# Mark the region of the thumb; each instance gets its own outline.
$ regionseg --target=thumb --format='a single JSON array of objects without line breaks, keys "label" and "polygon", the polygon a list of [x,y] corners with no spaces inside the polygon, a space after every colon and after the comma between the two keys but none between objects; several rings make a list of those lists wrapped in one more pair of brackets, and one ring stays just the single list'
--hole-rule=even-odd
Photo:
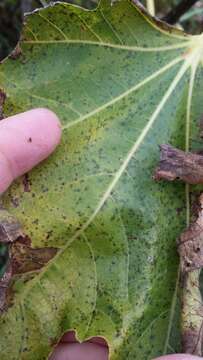
[{"label": "thumb", "polygon": [[56,115],[52,112],[50,110],[39,108],[16,115],[0,121],[0,194],[5,191],[14,179],[27,172],[53,152],[53,151],[60,141],[61,133],[60,123]]}]

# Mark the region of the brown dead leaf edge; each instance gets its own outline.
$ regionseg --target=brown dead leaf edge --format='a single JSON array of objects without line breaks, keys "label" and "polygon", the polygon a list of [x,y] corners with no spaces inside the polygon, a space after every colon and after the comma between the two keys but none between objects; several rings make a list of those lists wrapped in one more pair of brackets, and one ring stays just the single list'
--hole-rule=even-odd
[{"label": "brown dead leaf edge", "polygon": [[8,307],[12,305],[13,301],[12,282],[13,279],[26,273],[34,276],[35,272],[39,270],[48,263],[47,262],[53,258],[57,251],[57,248],[41,248],[35,249],[31,247],[31,240],[23,233],[20,225],[18,221],[4,209],[0,208],[0,243],[9,245],[8,246],[9,255],[8,259],[5,272],[3,276],[0,280],[0,312],[5,311]]},{"label": "brown dead leaf edge", "polygon": [[[195,220],[181,235],[178,241],[178,250],[180,257],[180,276],[181,298],[181,303],[182,307],[181,316],[182,348],[183,352],[200,356],[203,356],[203,303],[200,288],[200,273],[203,266],[203,194],[201,194],[199,200],[198,209],[198,213]],[[161,155],[159,165],[155,172],[154,177],[155,180],[166,180],[171,181],[179,179],[189,184],[203,184],[203,155],[196,154],[182,151],[165,144],[160,146]]]}]

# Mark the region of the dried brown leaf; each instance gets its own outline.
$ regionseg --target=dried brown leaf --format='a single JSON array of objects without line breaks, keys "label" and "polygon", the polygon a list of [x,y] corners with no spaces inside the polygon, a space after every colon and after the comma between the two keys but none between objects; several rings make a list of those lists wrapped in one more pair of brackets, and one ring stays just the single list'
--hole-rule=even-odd
[{"label": "dried brown leaf", "polygon": [[165,180],[172,181],[178,179],[182,180],[187,183],[192,184],[203,184],[203,156],[201,155],[189,152],[185,152],[181,150],[172,147],[171,145],[164,144],[160,146],[161,155],[160,153],[160,162],[158,167],[155,171],[154,178],[155,180],[159,180],[163,179]]}]

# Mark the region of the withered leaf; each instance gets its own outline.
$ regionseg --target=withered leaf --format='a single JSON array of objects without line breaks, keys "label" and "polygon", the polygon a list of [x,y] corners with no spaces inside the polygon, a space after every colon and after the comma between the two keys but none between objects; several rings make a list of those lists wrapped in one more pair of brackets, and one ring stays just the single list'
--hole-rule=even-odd
[{"label": "withered leaf", "polygon": [[[182,233],[178,242],[178,249],[180,257],[181,297],[181,315],[182,349],[183,352],[195,355],[202,356],[203,330],[203,308],[199,282],[200,270],[203,266],[203,194],[200,195],[199,202],[198,214],[195,221]],[[177,179],[180,179],[190,184],[194,184],[203,183],[203,156],[183,151],[164,144],[160,146],[161,152],[161,157],[159,165],[155,172],[154,178],[158,180],[162,179],[170,181]]]},{"label": "withered leaf", "polygon": [[178,244],[178,248],[179,252],[182,272],[186,272],[201,268],[203,267],[203,194],[199,198],[200,205],[200,209],[196,221],[189,226],[181,235]]},{"label": "withered leaf", "polygon": [[158,167],[155,171],[154,179],[158,180],[162,179],[170,181],[177,179],[183,180],[185,182],[191,184],[199,184],[203,183],[203,156],[201,155],[189,152],[185,152],[181,150],[175,148],[168,144],[164,144],[160,146],[161,155],[160,153],[160,162]]},{"label": "withered leaf", "polygon": [[16,218],[12,215],[8,213],[5,209],[1,208],[0,211],[0,243],[8,244],[9,248],[9,255],[7,263],[5,272],[3,276],[0,280],[0,311],[2,311],[9,306],[10,295],[10,291],[9,287],[13,276],[17,274],[23,274],[29,272],[38,270],[42,268],[49,260],[53,258],[57,251],[57,249],[48,247],[44,248],[40,248],[36,249],[32,248],[31,240],[26,236],[24,235],[20,224]]},{"label": "withered leaf", "polygon": [[31,242],[25,237],[23,238],[24,237],[18,239],[10,248],[10,256],[12,264],[12,274],[15,275],[13,274],[25,273],[31,271],[38,270],[44,266],[47,262],[53,258],[57,251],[57,249],[53,248],[46,247],[46,248],[33,249],[31,246]]},{"label": "withered leaf", "polygon": [[23,236],[23,232],[22,232],[20,223],[16,220],[16,218],[4,209],[0,208],[0,243],[11,243],[21,236]]}]

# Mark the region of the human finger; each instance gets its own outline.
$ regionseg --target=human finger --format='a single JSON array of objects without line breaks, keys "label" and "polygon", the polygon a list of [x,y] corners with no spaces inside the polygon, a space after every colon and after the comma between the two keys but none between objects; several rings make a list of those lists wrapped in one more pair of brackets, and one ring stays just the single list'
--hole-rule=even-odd
[{"label": "human finger", "polygon": [[61,130],[60,123],[56,115],[51,111],[47,109],[39,108],[15,115],[1,121],[0,122],[0,194],[5,191],[14,179],[27,172],[52,153],[60,141],[61,135]]}]

